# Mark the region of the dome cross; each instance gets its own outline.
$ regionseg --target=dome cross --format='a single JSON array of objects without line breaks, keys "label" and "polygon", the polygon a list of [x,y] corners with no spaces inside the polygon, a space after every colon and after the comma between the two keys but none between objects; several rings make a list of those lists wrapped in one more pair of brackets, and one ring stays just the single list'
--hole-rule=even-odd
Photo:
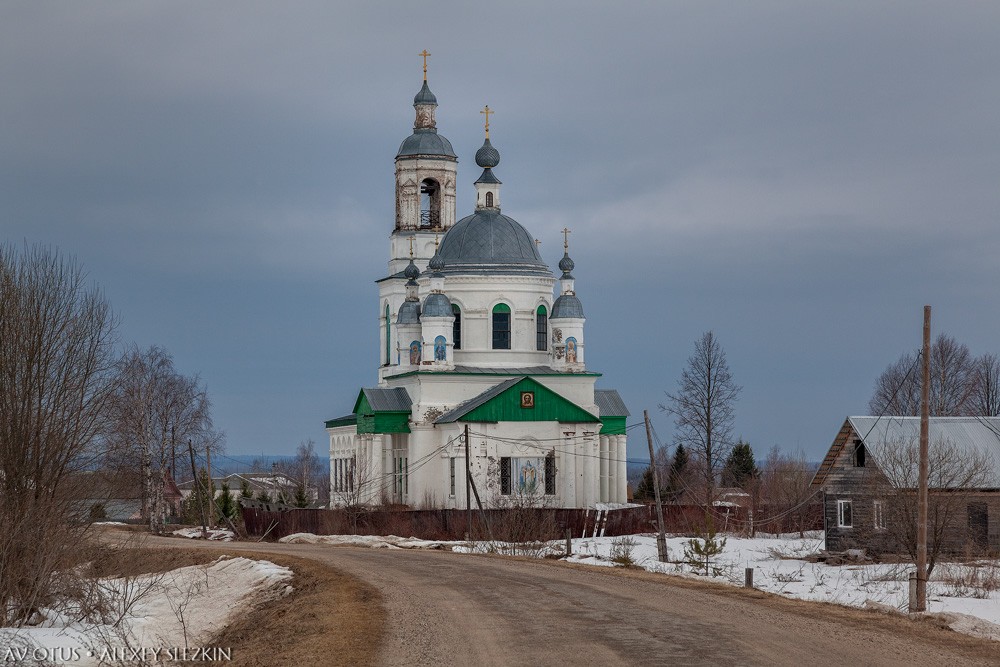
[{"label": "dome cross", "polygon": [[495,111],[491,110],[487,104],[480,113],[485,115],[485,136],[488,140],[489,136],[489,118],[490,114],[495,114]]},{"label": "dome cross", "polygon": [[567,228],[563,228],[562,232],[564,236],[564,250],[568,251],[568,236],[571,232],[572,231]]},{"label": "dome cross", "polygon": [[431,54],[425,49],[420,53],[416,55],[422,56],[423,60],[423,79],[426,83],[427,79],[427,59]]}]

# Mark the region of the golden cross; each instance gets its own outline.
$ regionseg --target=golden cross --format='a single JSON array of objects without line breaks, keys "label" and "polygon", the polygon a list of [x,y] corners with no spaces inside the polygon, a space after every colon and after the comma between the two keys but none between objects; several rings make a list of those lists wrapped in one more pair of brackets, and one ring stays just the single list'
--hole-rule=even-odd
[{"label": "golden cross", "polygon": [[409,236],[409,255],[411,260],[412,260],[414,256],[413,249],[413,236]]},{"label": "golden cross", "polygon": [[489,118],[490,114],[494,114],[496,111],[491,110],[487,104],[480,113],[485,115],[486,119],[485,126],[485,135],[488,140],[489,137]]},{"label": "golden cross", "polygon": [[423,57],[423,80],[427,82],[427,57],[431,55],[425,48],[421,53],[417,54]]},{"label": "golden cross", "polygon": [[561,231],[564,235],[564,250],[568,251],[568,235],[572,232],[567,228],[565,228]]}]

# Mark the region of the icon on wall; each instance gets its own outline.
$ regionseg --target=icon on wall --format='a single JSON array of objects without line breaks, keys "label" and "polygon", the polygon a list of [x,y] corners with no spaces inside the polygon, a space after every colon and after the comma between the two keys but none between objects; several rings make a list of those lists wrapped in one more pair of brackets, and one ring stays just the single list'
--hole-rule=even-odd
[{"label": "icon on wall", "polygon": [[532,409],[535,405],[535,401],[534,392],[530,391],[522,391],[521,394],[521,403],[520,401],[521,408]]}]

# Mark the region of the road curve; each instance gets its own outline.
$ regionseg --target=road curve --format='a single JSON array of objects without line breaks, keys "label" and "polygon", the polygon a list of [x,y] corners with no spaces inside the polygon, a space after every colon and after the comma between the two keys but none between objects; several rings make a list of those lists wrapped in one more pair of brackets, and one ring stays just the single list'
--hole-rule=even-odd
[{"label": "road curve", "polygon": [[[315,560],[362,579],[380,590],[388,611],[388,629],[377,658],[381,665],[507,665],[512,664],[643,665],[993,665],[1000,664],[1000,645],[968,638],[921,623],[827,605],[797,602],[680,582],[670,577],[496,557],[480,557],[433,551],[364,549],[315,545],[201,542],[207,547],[235,552],[282,553]],[[192,547],[194,542],[160,538],[149,544]]]}]

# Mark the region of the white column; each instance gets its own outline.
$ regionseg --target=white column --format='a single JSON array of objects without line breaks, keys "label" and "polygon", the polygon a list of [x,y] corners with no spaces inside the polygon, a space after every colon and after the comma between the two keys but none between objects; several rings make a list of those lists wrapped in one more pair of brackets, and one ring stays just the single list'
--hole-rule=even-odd
[{"label": "white column", "polygon": [[599,436],[599,474],[600,472],[599,502],[609,502],[609,436]]},{"label": "white column", "polygon": [[563,501],[565,507],[575,508],[580,506],[577,496],[577,485],[576,481],[577,471],[577,453],[574,440],[571,435],[564,435],[563,450],[561,456],[564,467],[563,477],[565,485],[565,489]]},{"label": "white column", "polygon": [[619,448],[616,435],[608,436],[609,450],[609,497],[608,495],[609,502],[619,502],[618,498],[619,494],[618,490],[619,484]]},{"label": "white column", "polygon": [[618,493],[616,502],[627,503],[627,436],[623,434],[614,437],[617,442],[618,458],[618,478],[619,482]]}]

